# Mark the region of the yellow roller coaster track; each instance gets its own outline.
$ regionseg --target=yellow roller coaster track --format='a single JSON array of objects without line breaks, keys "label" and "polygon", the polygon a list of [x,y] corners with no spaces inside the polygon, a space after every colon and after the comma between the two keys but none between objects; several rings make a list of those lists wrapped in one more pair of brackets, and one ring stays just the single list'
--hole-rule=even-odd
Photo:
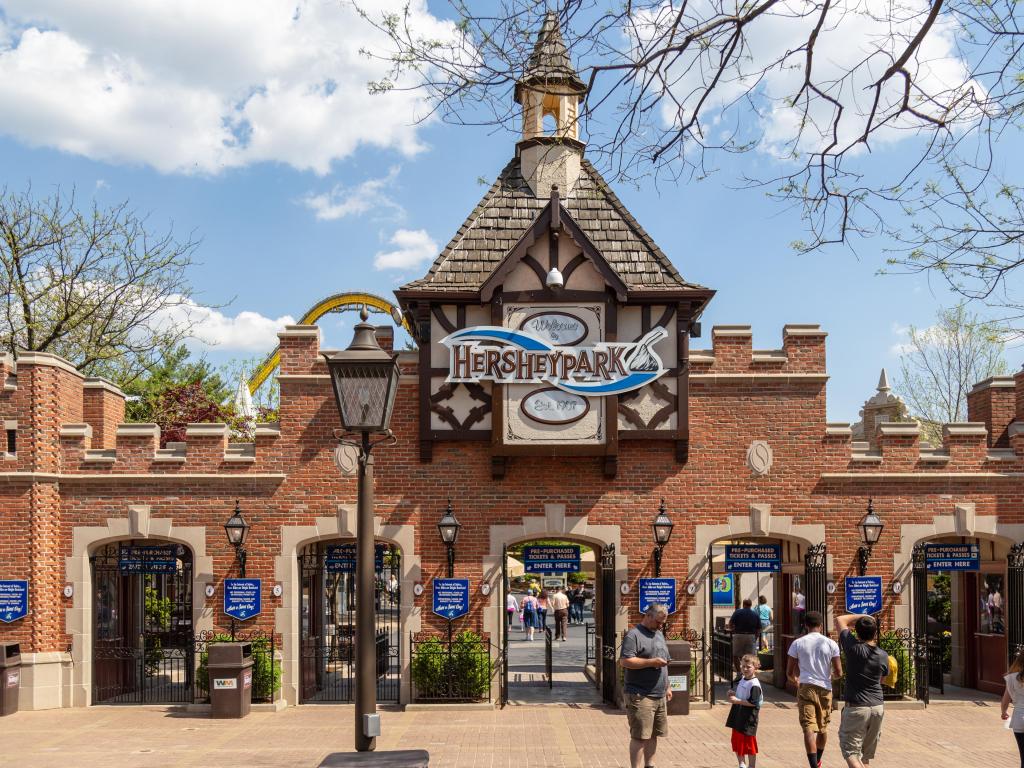
[{"label": "yellow roller coaster track", "polygon": [[[326,314],[364,306],[368,311],[389,314],[393,320],[401,316],[399,308],[381,297],[367,293],[353,292],[334,295],[319,302],[306,312],[299,322],[304,325],[314,324]],[[278,346],[262,361],[248,381],[249,392],[254,394],[280,364],[280,352]],[[408,323],[402,317],[401,324],[408,331]]]}]

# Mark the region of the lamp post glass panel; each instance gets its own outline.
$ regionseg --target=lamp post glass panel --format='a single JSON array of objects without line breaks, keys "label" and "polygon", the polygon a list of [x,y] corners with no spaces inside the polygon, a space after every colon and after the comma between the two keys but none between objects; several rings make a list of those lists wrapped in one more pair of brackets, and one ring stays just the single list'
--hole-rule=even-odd
[{"label": "lamp post glass panel", "polygon": [[867,510],[859,525],[863,545],[858,550],[858,561],[860,575],[866,575],[867,566],[873,546],[879,541],[884,525],[880,518],[875,513],[873,507],[873,501],[869,499]]},{"label": "lamp post glass panel", "polygon": [[652,526],[656,548],[654,549],[655,577],[660,577],[663,550],[670,540],[674,525],[668,516],[664,499],[662,499],[657,516]]},{"label": "lamp post glass panel", "polygon": [[399,379],[397,356],[382,349],[377,342],[374,327],[367,322],[368,315],[365,306],[360,314],[361,322],[355,326],[353,340],[347,349],[341,352],[324,352],[342,425],[346,432],[359,434],[359,472],[356,557],[356,653],[355,746],[358,751],[369,751],[375,749],[375,739],[367,735],[368,717],[376,712],[376,674],[374,596],[373,463],[371,434],[385,434],[384,442],[393,440],[389,426]]}]

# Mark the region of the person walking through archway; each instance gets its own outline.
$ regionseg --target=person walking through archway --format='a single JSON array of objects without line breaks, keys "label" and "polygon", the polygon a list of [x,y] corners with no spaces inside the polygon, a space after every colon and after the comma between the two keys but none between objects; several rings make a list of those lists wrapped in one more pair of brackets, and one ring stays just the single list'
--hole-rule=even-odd
[{"label": "person walking through archway", "polygon": [[538,613],[538,599],[534,597],[532,589],[527,589],[527,595],[523,598],[521,606],[523,618],[523,625],[527,634],[525,640],[530,641],[534,640],[534,632],[537,627],[541,626]]},{"label": "person walking through archway", "polygon": [[769,636],[771,633],[771,627],[774,621],[774,614],[772,609],[767,603],[767,599],[765,595],[759,595],[756,611],[760,619],[759,650],[770,650],[775,645],[769,642]]},{"label": "person walking through archway", "polygon": [[728,628],[732,633],[731,641],[732,645],[733,668],[736,675],[740,674],[740,665],[742,657],[749,654],[757,656],[757,637],[759,636],[761,627],[759,614],[752,607],[752,600],[748,598],[743,600],[742,607],[734,612],[728,622]]},{"label": "person walking through archway", "polygon": [[667,644],[661,630],[668,616],[667,607],[653,602],[646,610],[642,621],[628,632],[622,644],[618,665],[623,668],[627,715],[630,731],[630,768],[653,768],[658,736],[668,736],[667,703],[673,697],[668,685],[667,667],[669,659]]},{"label": "person walking through archway", "polygon": [[[514,594],[510,591],[507,595],[506,600],[507,622],[508,629],[511,630],[514,616],[519,613],[519,604]],[[523,628],[521,625],[521,631]]]},{"label": "person walking through archway", "polygon": [[797,685],[797,700],[800,723],[803,733],[809,768],[819,768],[826,744],[832,706],[832,678],[842,677],[840,650],[838,644],[822,633],[824,620],[820,611],[806,611],[804,622],[807,633],[793,641],[789,649],[787,664],[787,678]]},{"label": "person walking through archway", "polygon": [[567,634],[569,607],[569,599],[564,593],[561,587],[554,589],[554,593],[549,599],[549,603],[554,615],[555,633],[554,639],[564,641],[568,639]]},{"label": "person walking through archway", "polygon": [[884,701],[882,681],[889,673],[889,655],[877,646],[878,626],[876,620],[868,615],[847,614],[836,618],[835,625],[839,635],[839,643],[845,653],[846,663],[845,705],[842,711],[839,733],[841,751],[850,768],[866,768],[875,755],[884,713]]}]

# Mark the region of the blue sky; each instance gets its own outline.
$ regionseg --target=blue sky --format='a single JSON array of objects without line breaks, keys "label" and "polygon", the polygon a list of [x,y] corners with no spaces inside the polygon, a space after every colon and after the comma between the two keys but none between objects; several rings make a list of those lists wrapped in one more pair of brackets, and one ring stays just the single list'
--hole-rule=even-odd
[{"label": "blue sky", "polygon": [[[172,224],[183,235],[193,230],[202,241],[191,277],[199,300],[218,307],[203,318],[207,344],[196,344],[215,364],[265,353],[276,343],[275,330],[333,292],[365,290],[387,297],[396,286],[422,274],[487,188],[514,151],[515,135],[499,130],[412,123],[418,106],[410,95],[365,96],[372,65],[353,56],[369,36],[332,4],[299,3],[310,20],[299,39],[284,36],[280,4],[258,0],[212,12],[205,3],[182,1],[174,18],[161,3],[96,0],[85,9],[55,0],[0,0],[0,84],[0,148],[0,184],[43,194],[58,185],[108,205],[127,199],[159,229]],[[857,255],[841,247],[798,256],[788,245],[803,236],[797,211],[783,209],[758,191],[729,188],[743,164],[773,162],[762,156],[721,160],[721,172],[706,181],[636,188],[616,185],[617,193],[687,279],[718,290],[704,318],[704,337],[693,346],[708,347],[714,324],[752,324],[755,348],[778,348],[785,323],[820,323],[828,332],[828,418],[855,422],[860,405],[873,393],[881,367],[894,371],[908,325],[929,326],[938,307],[953,302],[940,283],[921,276],[880,275],[886,242],[859,242]],[[320,321],[328,347],[348,344],[352,314],[329,316]]]}]

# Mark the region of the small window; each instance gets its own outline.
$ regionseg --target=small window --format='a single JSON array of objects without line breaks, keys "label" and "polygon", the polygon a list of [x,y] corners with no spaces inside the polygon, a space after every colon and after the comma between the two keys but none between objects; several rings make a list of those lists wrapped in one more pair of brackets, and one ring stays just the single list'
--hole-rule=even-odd
[{"label": "small window", "polygon": [[17,450],[16,441],[17,429],[6,429],[7,449],[7,453],[12,454],[16,454]]},{"label": "small window", "polygon": [[550,112],[546,112],[543,117],[543,133],[547,136],[554,136],[557,131],[557,121],[555,115]]}]

